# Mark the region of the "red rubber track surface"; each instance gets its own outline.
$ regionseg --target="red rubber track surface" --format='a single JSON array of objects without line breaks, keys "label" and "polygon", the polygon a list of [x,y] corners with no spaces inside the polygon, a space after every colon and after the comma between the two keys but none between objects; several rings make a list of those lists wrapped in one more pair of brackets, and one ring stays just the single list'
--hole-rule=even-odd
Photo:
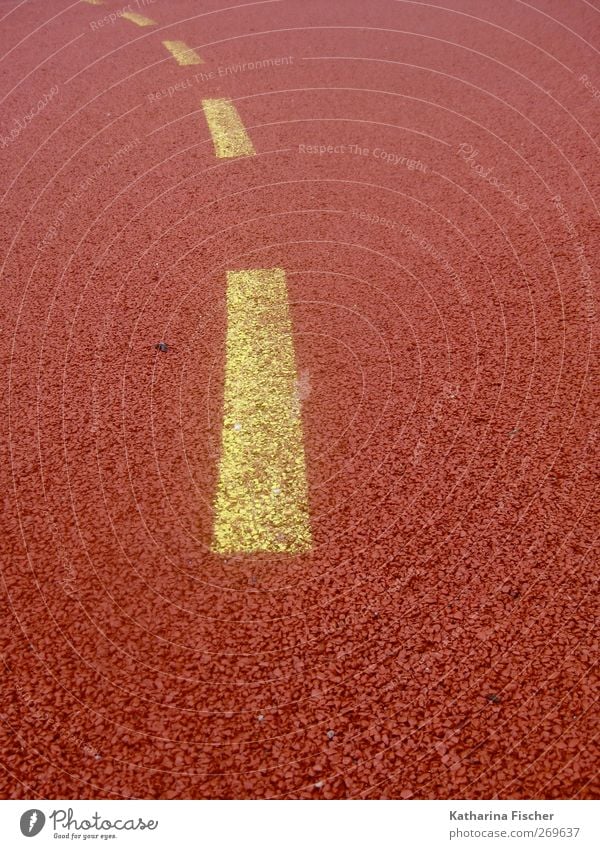
[{"label": "red rubber track surface", "polygon": [[[90,26],[123,3],[11,2],[0,2],[3,77],[1,109],[3,498],[1,792],[7,798],[275,798],[588,798],[597,794],[597,597],[598,307],[598,153],[600,8],[595,0],[435,0],[259,0],[238,5],[218,0],[156,0],[140,10],[158,23],[145,29],[125,20]],[[286,269],[299,370],[314,550],[307,556],[216,556],[210,550],[221,429],[227,270],[277,266]],[[200,102],[217,97],[233,99],[258,155],[217,160]],[[182,39],[202,56],[205,64],[181,68],[160,42]]]}]

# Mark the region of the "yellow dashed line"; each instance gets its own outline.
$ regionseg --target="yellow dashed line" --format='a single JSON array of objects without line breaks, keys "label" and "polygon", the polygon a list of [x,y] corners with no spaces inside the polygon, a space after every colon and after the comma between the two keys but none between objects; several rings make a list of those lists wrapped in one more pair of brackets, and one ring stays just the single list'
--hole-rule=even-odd
[{"label": "yellow dashed line", "polygon": [[82,1],[90,5],[98,6],[103,5],[103,0],[84,0]]},{"label": "yellow dashed line", "polygon": [[156,25],[156,22],[150,19],[143,15],[139,14],[135,12],[122,12],[121,17],[130,21],[141,27],[150,26]]},{"label": "yellow dashed line", "polygon": [[227,272],[227,328],[222,449],[216,498],[213,551],[221,554],[258,551],[300,553],[310,550],[312,543],[310,524],[302,424],[297,399],[296,367],[285,273],[281,268]]},{"label": "yellow dashed line", "polygon": [[202,100],[203,108],[213,141],[216,157],[227,158],[255,155],[255,149],[242,122],[237,110],[231,101],[226,99]]},{"label": "yellow dashed line", "polygon": [[163,45],[169,50],[179,65],[185,66],[190,65],[203,64],[203,60],[194,50],[190,48],[182,41],[162,41]]}]

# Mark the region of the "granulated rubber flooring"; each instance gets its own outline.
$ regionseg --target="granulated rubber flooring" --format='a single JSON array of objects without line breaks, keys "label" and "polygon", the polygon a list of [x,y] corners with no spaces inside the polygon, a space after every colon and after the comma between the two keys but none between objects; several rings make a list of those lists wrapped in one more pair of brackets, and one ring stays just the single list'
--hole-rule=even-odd
[{"label": "granulated rubber flooring", "polygon": [[[435,3],[400,0],[264,0],[231,6],[222,0],[132,0],[131,9],[156,23],[142,27],[122,16],[123,2],[1,2],[2,392],[1,795],[5,798],[589,798],[597,795],[598,457],[598,132],[600,111],[599,6],[583,0],[445,0]],[[286,272],[301,407],[313,546],[308,553],[217,554],[211,551],[222,426],[227,270],[278,267]],[[256,150],[253,156],[217,158],[201,101],[231,99]],[[164,40],[183,41],[203,62],[179,66]]]}]

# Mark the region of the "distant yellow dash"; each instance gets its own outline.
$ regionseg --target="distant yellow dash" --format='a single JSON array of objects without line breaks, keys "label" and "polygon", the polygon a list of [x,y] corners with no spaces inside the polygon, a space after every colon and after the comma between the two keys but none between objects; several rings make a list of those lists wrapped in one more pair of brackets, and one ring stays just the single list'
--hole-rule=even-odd
[{"label": "distant yellow dash", "polygon": [[242,122],[237,110],[231,101],[226,99],[211,99],[202,101],[203,108],[213,141],[216,157],[227,158],[255,155],[255,149]]},{"label": "distant yellow dash", "polygon": [[190,48],[182,41],[162,41],[163,45],[169,50],[179,65],[184,66],[190,65],[203,64],[203,60],[194,50]]},{"label": "distant yellow dash", "polygon": [[141,27],[150,26],[156,25],[156,22],[149,18],[143,15],[133,12],[128,11],[126,12],[122,12],[121,17],[131,21]]},{"label": "distant yellow dash", "polygon": [[308,551],[312,547],[302,426],[297,399],[296,368],[285,273],[281,268],[227,272],[227,328],[222,451],[216,497],[213,551],[223,554],[241,552],[285,552],[294,554]]},{"label": "distant yellow dash", "polygon": [[103,0],[83,0],[83,2],[85,2],[89,4],[90,5],[94,5],[96,6],[103,5]]}]

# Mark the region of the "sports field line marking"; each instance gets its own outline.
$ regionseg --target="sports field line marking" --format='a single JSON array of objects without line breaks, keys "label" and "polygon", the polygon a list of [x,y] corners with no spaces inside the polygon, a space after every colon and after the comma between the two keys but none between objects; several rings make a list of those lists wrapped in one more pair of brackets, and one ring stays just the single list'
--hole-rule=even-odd
[{"label": "sports field line marking", "polygon": [[167,41],[162,42],[165,47],[173,56],[179,65],[184,66],[203,64],[203,59],[198,55],[194,49],[190,48],[182,41]]},{"label": "sports field line marking", "polygon": [[150,26],[155,26],[157,22],[143,15],[139,14],[135,12],[128,12],[122,12],[121,17],[130,21],[141,27]]},{"label": "sports field line marking", "polygon": [[208,99],[202,101],[203,109],[212,138],[215,150],[216,156],[220,158],[229,158],[255,155],[256,151],[236,108],[229,99]]},{"label": "sports field line marking", "polygon": [[298,555],[312,548],[302,422],[297,400],[297,375],[285,271],[280,268],[227,271],[227,322],[222,449],[215,503],[215,518],[212,551],[222,554],[265,552],[281,552]]}]

